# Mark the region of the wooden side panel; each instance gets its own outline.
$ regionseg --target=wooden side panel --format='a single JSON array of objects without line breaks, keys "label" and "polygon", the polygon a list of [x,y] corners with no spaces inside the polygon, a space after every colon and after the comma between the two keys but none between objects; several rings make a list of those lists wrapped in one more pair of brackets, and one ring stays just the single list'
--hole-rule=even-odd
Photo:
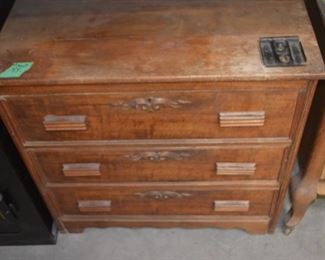
[{"label": "wooden side panel", "polygon": [[[324,154],[325,148],[325,108],[324,104],[325,96],[325,90],[324,85],[319,84],[317,88],[311,110],[304,133],[301,144],[298,156],[299,162],[301,166],[301,171],[300,176],[295,176],[292,180],[291,196],[292,200],[292,208],[288,214],[286,225],[286,232],[290,233],[300,221],[304,215],[308,207],[317,197],[317,189],[321,189],[321,185],[318,185],[325,163],[325,158]],[[316,86],[316,81],[314,83],[314,89]]]},{"label": "wooden side panel", "polygon": [[287,194],[289,183],[291,179],[291,176],[299,147],[306,122],[313,98],[316,89],[317,81],[311,81],[305,91],[301,91],[300,95],[298,99],[293,126],[291,131],[293,143],[291,147],[288,151],[286,162],[288,162],[283,164],[283,172],[282,176],[280,180],[281,184],[280,192],[275,205],[273,216],[270,226],[270,232],[274,232],[282,209],[285,197]]}]

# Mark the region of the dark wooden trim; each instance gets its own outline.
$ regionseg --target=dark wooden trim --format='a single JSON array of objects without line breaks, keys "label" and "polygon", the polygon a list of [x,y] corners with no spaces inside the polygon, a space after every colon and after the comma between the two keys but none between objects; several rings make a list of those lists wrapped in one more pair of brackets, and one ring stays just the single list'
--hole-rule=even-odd
[{"label": "dark wooden trim", "polygon": [[135,146],[146,146],[150,145],[161,146],[168,144],[169,146],[186,147],[193,145],[196,147],[206,147],[209,145],[220,145],[235,146],[239,147],[247,145],[256,146],[277,146],[279,145],[285,147],[291,145],[292,142],[291,139],[284,137],[280,137],[278,138],[234,138],[212,139],[173,139],[139,140],[112,140],[84,141],[63,141],[47,142],[43,141],[33,142],[24,142],[24,147],[31,149],[31,148],[44,147],[71,147],[84,146],[88,147],[103,146],[128,146],[126,147]]},{"label": "dark wooden trim", "polygon": [[[27,84],[14,86],[0,85],[0,92],[2,100],[4,100],[9,97],[18,95],[21,97],[26,97],[38,95],[45,96],[56,95],[54,96],[71,95],[80,95],[80,93],[89,94],[103,94],[134,93],[150,91],[157,93],[168,91],[170,92],[186,90],[190,93],[200,92],[201,93],[214,91],[218,93],[223,92],[231,92],[235,91],[244,92],[262,92],[266,91],[271,92],[277,91],[286,92],[295,92],[299,89],[305,87],[308,82],[309,81],[301,79],[303,80],[283,81],[278,80],[272,81],[237,81],[233,82],[229,81],[222,81],[208,82],[204,81],[194,82],[171,82],[167,83],[163,82],[141,83],[126,83],[100,84],[96,83],[90,84],[56,85],[58,84],[36,86]],[[26,87],[30,90],[27,94],[26,92]]]},{"label": "dark wooden trim", "polygon": [[162,187],[180,187],[195,188],[199,189],[200,187],[204,189],[204,188],[208,187],[212,189],[219,190],[231,190],[235,189],[240,190],[261,190],[259,189],[268,190],[278,190],[280,186],[276,180],[272,180],[250,181],[245,180],[243,181],[219,181],[211,182],[213,181],[205,182],[207,181],[197,182],[134,182],[112,183],[48,183],[45,185],[49,188],[72,187],[76,188],[79,187],[85,187],[83,188],[92,187],[104,188],[113,187],[149,187],[153,189],[158,189]]}]

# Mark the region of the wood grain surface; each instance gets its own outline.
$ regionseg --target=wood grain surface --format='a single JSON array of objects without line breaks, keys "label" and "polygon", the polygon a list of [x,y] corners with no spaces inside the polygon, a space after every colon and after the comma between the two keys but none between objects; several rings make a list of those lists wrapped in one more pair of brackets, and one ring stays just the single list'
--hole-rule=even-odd
[{"label": "wood grain surface", "polygon": [[[34,67],[20,79],[0,81],[0,85],[28,83],[28,84],[103,83],[111,82],[213,80],[251,80],[313,78],[325,77],[324,67],[309,19],[302,0],[252,0],[248,1],[236,0],[164,0],[117,1],[113,0],[56,0],[20,0],[16,5],[0,37],[0,70],[4,70],[14,62],[25,61],[34,61]],[[271,36],[299,36],[307,58],[306,66],[291,68],[265,68],[261,60],[258,42],[260,38]]]}]

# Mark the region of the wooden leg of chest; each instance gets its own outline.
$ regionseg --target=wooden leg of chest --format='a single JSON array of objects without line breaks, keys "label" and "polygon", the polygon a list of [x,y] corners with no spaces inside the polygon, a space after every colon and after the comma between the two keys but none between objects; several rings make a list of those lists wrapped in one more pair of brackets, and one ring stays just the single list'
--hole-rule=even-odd
[{"label": "wooden leg of chest", "polygon": [[292,180],[291,187],[291,193],[292,207],[287,216],[285,227],[285,233],[289,234],[302,219],[309,205],[316,199],[317,195],[318,182],[323,171],[325,163],[325,157],[324,153],[325,149],[325,109],[324,105],[325,95],[325,82],[320,82],[316,93],[315,98],[307,125],[304,135],[299,156],[301,166],[301,172]]}]

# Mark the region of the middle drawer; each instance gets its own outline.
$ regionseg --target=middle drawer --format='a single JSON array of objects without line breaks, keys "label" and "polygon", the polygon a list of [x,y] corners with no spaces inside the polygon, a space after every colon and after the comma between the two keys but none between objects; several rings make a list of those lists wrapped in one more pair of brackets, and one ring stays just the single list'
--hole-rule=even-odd
[{"label": "middle drawer", "polygon": [[28,149],[28,153],[33,158],[42,174],[46,177],[47,181],[52,183],[75,182],[85,183],[104,182],[127,182],[168,181],[202,181],[266,179],[266,180],[277,179],[285,148],[283,144],[265,144],[261,145],[226,145],[179,147],[118,147],[60,148],[40,148]]}]

